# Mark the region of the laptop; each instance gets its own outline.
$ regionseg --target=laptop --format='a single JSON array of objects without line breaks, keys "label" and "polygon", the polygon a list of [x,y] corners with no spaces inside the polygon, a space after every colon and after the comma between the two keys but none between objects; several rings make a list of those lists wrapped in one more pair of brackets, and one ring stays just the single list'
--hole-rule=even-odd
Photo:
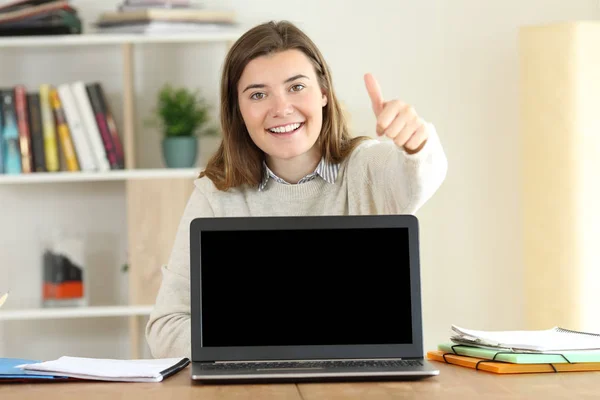
[{"label": "laptop", "polygon": [[191,298],[191,377],[194,382],[213,383],[399,380],[421,379],[438,375],[440,371],[424,357],[422,327],[418,219],[411,215],[379,215],[371,216],[228,217],[196,218],[190,224]]}]

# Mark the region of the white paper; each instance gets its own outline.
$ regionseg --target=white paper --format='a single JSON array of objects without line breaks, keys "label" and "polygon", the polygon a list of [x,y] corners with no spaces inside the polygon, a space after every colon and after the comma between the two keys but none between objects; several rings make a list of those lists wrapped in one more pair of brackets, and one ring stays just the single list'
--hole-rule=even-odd
[{"label": "white paper", "polygon": [[588,334],[581,332],[566,332],[562,331],[557,327],[545,330],[532,330],[494,331],[480,331],[461,328],[453,325],[452,330],[458,334],[458,338],[463,338],[467,341],[486,346],[544,352],[567,350],[595,350],[600,349],[600,337],[593,334]]},{"label": "white paper", "polygon": [[162,381],[163,377],[161,372],[175,365],[183,360],[182,358],[149,359],[131,360],[104,359],[63,356],[56,360],[41,362],[42,363],[24,364],[17,367],[42,374],[67,376],[75,378],[101,380],[117,381],[140,382],[157,382]]}]

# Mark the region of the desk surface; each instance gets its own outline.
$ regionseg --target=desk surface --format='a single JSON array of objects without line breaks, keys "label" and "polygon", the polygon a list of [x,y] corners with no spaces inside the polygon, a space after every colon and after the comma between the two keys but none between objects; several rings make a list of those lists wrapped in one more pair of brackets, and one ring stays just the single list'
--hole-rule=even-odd
[{"label": "desk surface", "polygon": [[46,400],[61,399],[111,399],[146,400],[156,398],[218,400],[237,399],[259,399],[263,400],[278,399],[302,400],[371,399],[417,399],[421,400],[436,399],[484,399],[488,400],[505,399],[517,400],[528,399],[598,399],[600,391],[600,372],[584,372],[502,375],[462,367],[436,363],[440,367],[441,375],[414,382],[322,383],[280,384],[238,385],[212,385],[190,384],[190,367],[160,383],[78,382],[38,384],[0,384],[0,399],[5,400],[42,399]]}]

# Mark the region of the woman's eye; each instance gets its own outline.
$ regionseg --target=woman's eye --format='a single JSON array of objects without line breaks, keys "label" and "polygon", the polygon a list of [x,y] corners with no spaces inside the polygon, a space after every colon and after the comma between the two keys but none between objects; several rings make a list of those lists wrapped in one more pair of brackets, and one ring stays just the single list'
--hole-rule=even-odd
[{"label": "woman's eye", "polygon": [[305,86],[301,84],[295,84],[297,85],[293,85],[291,88],[292,91],[301,91]]},{"label": "woman's eye", "polygon": [[258,92],[251,95],[251,99],[258,100],[263,99],[265,95],[266,94]]}]

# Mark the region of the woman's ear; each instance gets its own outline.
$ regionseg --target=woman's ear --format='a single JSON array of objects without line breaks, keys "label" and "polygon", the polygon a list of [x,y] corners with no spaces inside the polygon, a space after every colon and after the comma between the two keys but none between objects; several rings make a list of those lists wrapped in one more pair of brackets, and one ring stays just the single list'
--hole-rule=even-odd
[{"label": "woman's ear", "polygon": [[325,92],[322,92],[322,107],[325,107],[326,106],[328,102],[327,95]]}]

